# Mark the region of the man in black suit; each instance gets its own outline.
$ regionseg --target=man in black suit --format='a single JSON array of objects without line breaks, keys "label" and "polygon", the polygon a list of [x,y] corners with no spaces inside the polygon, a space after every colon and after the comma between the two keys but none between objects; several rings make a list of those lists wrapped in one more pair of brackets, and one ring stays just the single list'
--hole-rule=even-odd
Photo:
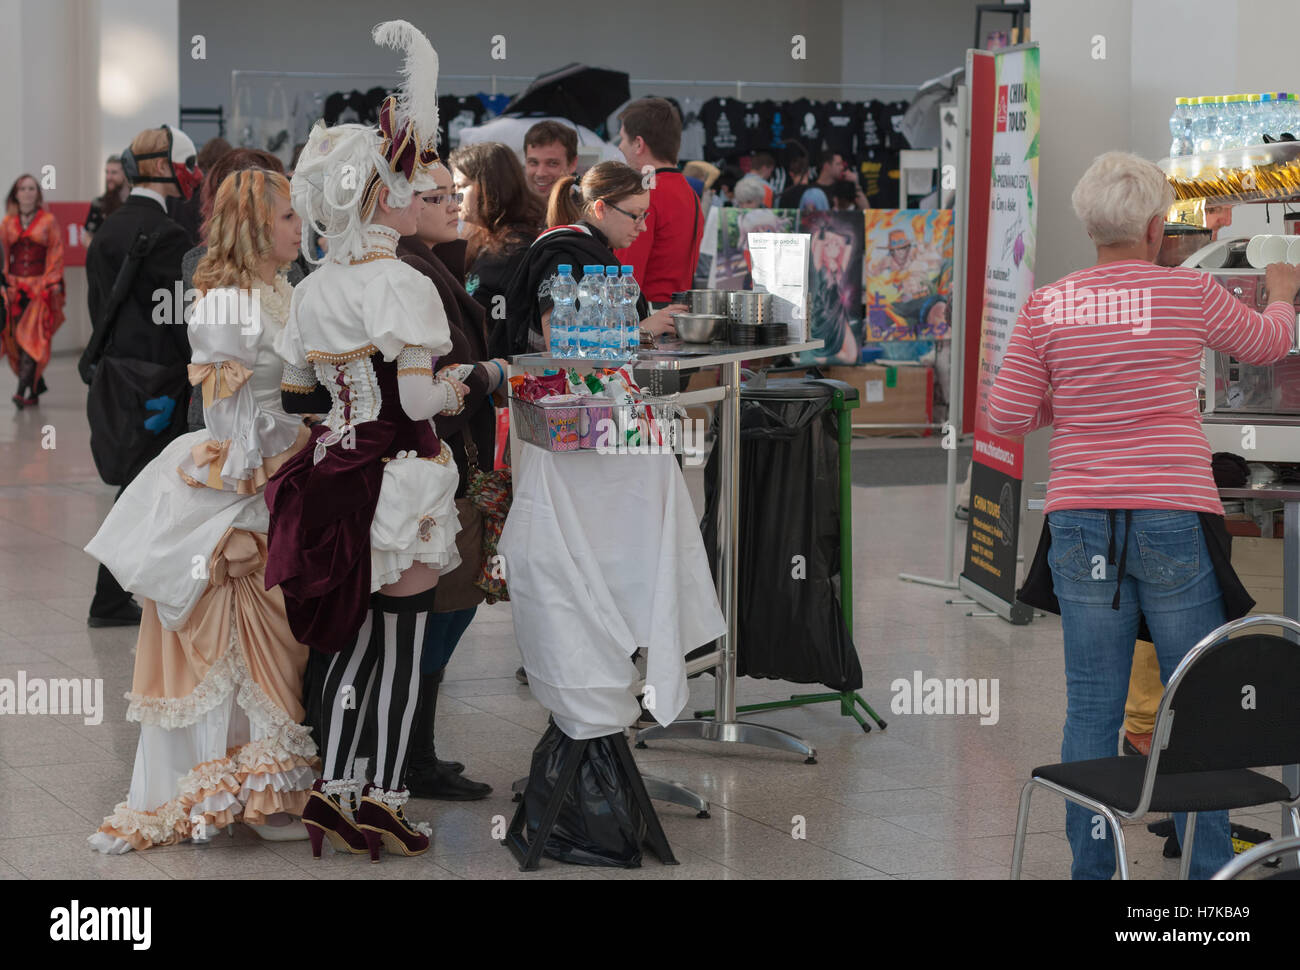
[{"label": "man in black suit", "polygon": [[[96,334],[110,322],[104,317],[118,273],[138,235],[158,237],[141,261],[133,282],[115,316],[115,323],[104,349],[104,357],[132,358],[162,365],[188,365],[191,351],[183,318],[183,299],[177,298],[183,256],[190,247],[189,235],[166,214],[167,198],[190,198],[199,180],[193,144],[183,132],[162,128],[143,131],[133,140],[125,169],[133,187],[125,203],[106,219],[89,246],[86,259],[89,311]],[[107,569],[101,564],[88,622],[91,627],[134,625],[140,622],[141,610]],[[149,459],[157,455],[184,427],[183,421],[157,433]],[[184,414],[189,400],[179,400],[174,405]],[[135,422],[142,416],[122,414],[120,420]],[[141,459],[136,469],[148,463]]]}]

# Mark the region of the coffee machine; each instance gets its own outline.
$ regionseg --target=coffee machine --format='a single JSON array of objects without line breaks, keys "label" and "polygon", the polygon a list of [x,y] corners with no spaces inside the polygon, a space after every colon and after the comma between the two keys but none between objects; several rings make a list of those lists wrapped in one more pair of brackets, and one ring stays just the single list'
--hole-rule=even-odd
[{"label": "coffee machine", "polygon": [[[1300,299],[1298,295],[1292,325],[1292,349],[1288,356],[1270,365],[1252,365],[1238,361],[1229,354],[1206,348],[1204,361],[1203,426],[1212,450],[1246,454],[1252,461],[1300,461]],[[1249,266],[1244,255],[1248,239],[1229,239],[1211,242],[1188,257],[1181,266],[1207,272],[1235,298],[1255,310],[1264,310],[1269,301],[1264,284],[1264,270]]]}]

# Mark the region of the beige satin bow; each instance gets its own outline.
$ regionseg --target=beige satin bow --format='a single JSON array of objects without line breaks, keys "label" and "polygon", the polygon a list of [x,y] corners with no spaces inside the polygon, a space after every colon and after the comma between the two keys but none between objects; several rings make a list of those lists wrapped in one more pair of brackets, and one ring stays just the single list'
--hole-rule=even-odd
[{"label": "beige satin bow", "polygon": [[225,360],[208,363],[188,365],[188,378],[192,386],[202,385],[203,403],[205,407],[211,407],[214,401],[230,397],[251,378],[253,371],[238,361],[232,360]]},{"label": "beige satin bow", "polygon": [[210,574],[212,585],[224,585],[228,579],[236,579],[251,575],[263,567],[267,553],[265,541],[261,535],[231,528],[225,534],[213,552]]},{"label": "beige satin bow", "polygon": [[224,487],[221,473],[227,458],[230,446],[230,440],[221,441],[214,439],[208,439],[192,447],[191,454],[197,468],[208,467],[207,485],[214,489],[220,490]]}]

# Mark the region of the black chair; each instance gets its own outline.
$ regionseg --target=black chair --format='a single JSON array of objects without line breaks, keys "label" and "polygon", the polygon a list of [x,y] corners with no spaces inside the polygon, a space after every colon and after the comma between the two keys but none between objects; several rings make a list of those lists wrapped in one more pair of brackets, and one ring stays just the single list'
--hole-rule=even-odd
[{"label": "black chair", "polygon": [[[1300,837],[1291,837],[1284,839],[1272,840],[1260,844],[1237,856],[1212,877],[1215,881],[1236,879],[1242,877],[1245,873],[1262,865],[1272,858],[1292,851],[1300,855]],[[1271,880],[1300,880],[1300,869],[1287,869],[1263,878]]]},{"label": "black chair", "polygon": [[[1280,803],[1289,807],[1293,835],[1300,836],[1300,798],[1280,782],[1250,769],[1300,763],[1300,643],[1300,623],[1276,615],[1256,615],[1228,622],[1205,637],[1181,661],[1165,688],[1157,714],[1149,758],[1122,756],[1037,767],[1022,790],[1010,877],[1020,876],[1031,797],[1037,787],[1045,788],[1104,817],[1114,835],[1120,879],[1130,878],[1120,818],[1135,821],[1150,812],[1188,812],[1179,878],[1188,877],[1197,813]],[[1239,634],[1260,626],[1279,627],[1291,637],[1259,633]]]}]

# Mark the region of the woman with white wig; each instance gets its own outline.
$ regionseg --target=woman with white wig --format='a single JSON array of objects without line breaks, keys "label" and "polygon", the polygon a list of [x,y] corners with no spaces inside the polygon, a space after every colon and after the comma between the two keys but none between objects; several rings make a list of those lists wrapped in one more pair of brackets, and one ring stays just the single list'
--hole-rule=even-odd
[{"label": "woman with white wig", "polygon": [[[1136,639],[1144,622],[1154,642],[1163,683],[1198,640],[1254,605],[1228,564],[1223,510],[1211,471],[1211,451],[1200,422],[1197,387],[1205,347],[1230,353],[1243,363],[1266,364],[1284,357],[1292,345],[1300,269],[1282,263],[1266,267],[1265,282],[1272,301],[1262,314],[1234,299],[1216,280],[1198,271],[1155,266],[1172,191],[1159,167],[1134,155],[1112,151],[1097,158],[1073,189],[1072,204],[1096,248],[1097,262],[1031,294],[1023,306],[988,402],[990,431],[1015,437],[1051,425],[1050,477],[1045,508],[1048,521],[1021,599],[1051,607],[1053,593],[1062,618],[1067,694],[1062,760],[1069,763],[1115,756]],[[1067,807],[1067,837],[1073,851],[1073,879],[1109,879],[1115,868],[1115,847],[1107,833],[1097,837],[1089,810],[1070,802]],[[1200,813],[1191,850],[1191,878],[1208,878],[1232,857],[1227,811]],[[1185,835],[1185,815],[1174,816],[1181,843]]]}]

